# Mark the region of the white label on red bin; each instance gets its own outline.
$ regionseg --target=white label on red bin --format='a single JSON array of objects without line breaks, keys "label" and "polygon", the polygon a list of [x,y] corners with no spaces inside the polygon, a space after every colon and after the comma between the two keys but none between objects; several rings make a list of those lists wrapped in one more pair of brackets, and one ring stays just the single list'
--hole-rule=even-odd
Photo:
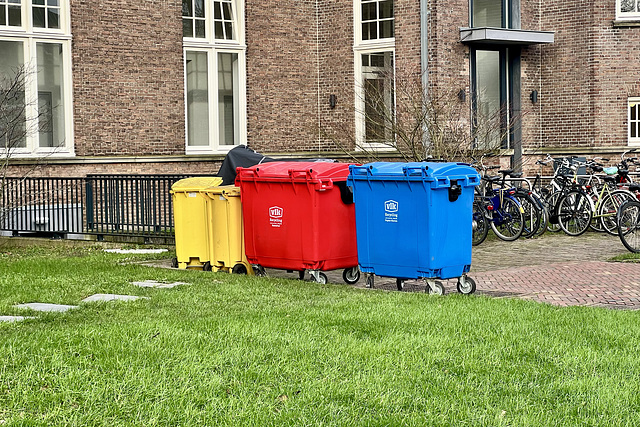
[{"label": "white label on red bin", "polygon": [[385,218],[385,222],[398,223],[398,213],[399,205],[397,201],[392,200],[388,200],[384,202]]},{"label": "white label on red bin", "polygon": [[281,227],[283,222],[283,208],[276,206],[274,206],[269,208],[269,213],[270,223],[272,227]]}]

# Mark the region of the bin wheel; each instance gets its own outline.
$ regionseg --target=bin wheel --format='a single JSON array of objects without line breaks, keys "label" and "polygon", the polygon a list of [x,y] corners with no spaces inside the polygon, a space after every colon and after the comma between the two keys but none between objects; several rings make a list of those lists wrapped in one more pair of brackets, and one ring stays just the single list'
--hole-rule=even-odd
[{"label": "bin wheel", "polygon": [[179,266],[178,260],[177,258],[173,258],[171,261],[171,267],[174,268],[178,268]]},{"label": "bin wheel", "polygon": [[457,284],[457,289],[459,293],[466,295],[470,295],[476,291],[476,285],[475,281],[471,278],[463,275],[458,279]]},{"label": "bin wheel", "polygon": [[403,289],[403,280],[399,278],[397,278],[396,281],[397,289],[398,291],[402,291]]},{"label": "bin wheel", "polygon": [[429,281],[428,280],[426,289],[427,293],[435,295],[444,295],[445,291],[443,284],[439,281]]},{"label": "bin wheel", "polygon": [[302,270],[298,272],[299,274],[299,280],[304,280],[305,276],[305,270]]},{"label": "bin wheel", "polygon": [[344,282],[351,285],[355,284],[359,281],[360,277],[360,271],[357,265],[354,267],[345,269],[343,272],[343,278]]},{"label": "bin wheel", "polygon": [[204,270],[202,271],[212,271],[212,267],[210,262],[208,261],[206,261],[203,265],[202,269]]},{"label": "bin wheel", "polygon": [[254,271],[254,275],[262,277],[266,276],[266,272],[264,268],[265,267],[259,266],[261,265],[257,265],[252,267]]},{"label": "bin wheel", "polygon": [[314,280],[316,282],[320,284],[326,284],[328,283],[328,279],[326,275],[322,272],[317,272],[317,274],[316,275],[312,275],[312,277]]},{"label": "bin wheel", "polygon": [[374,275],[368,275],[366,279],[366,287],[369,288],[373,289],[374,287]]},{"label": "bin wheel", "polygon": [[233,267],[232,272],[234,274],[240,274],[245,275],[249,272],[248,271],[245,265],[240,263],[238,263]]}]

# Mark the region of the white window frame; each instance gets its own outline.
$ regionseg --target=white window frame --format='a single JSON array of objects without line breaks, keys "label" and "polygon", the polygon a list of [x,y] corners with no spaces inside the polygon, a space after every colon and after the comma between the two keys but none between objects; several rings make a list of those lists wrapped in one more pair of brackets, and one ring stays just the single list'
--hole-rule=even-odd
[{"label": "white window frame", "polygon": [[[623,21],[640,21],[640,11],[636,12],[621,12],[621,0],[616,0],[616,20]],[[640,0],[633,0],[639,3],[640,3]]]},{"label": "white window frame", "polygon": [[[640,97],[629,97],[627,103],[627,142],[629,146],[640,146]],[[636,117],[635,121],[632,121],[631,116],[631,111],[632,105],[636,106]],[[631,130],[632,124],[636,124],[636,137],[631,137]]]},{"label": "white window frame", "polygon": [[[215,39],[214,26],[214,20],[212,14],[214,0],[205,0],[205,16],[206,20],[205,29],[206,38],[183,37],[184,92],[185,106],[184,114],[185,120],[185,151],[187,155],[213,154],[217,153],[224,154],[236,146],[241,145],[246,145],[247,141],[246,83],[246,58],[244,0],[235,0],[234,32],[236,40]],[[209,144],[201,146],[189,146],[188,123],[187,77],[186,58],[188,51],[206,52],[208,56],[207,64],[208,72],[209,138]],[[218,109],[218,53],[234,53],[238,55],[238,98],[239,107],[237,129],[238,140],[232,145],[221,145],[218,140],[219,132]]]},{"label": "white window frame", "polygon": [[[394,71],[394,91],[396,87],[395,77],[396,79],[395,37],[382,39],[370,40],[362,40],[361,21],[361,0],[354,0],[353,5],[354,9],[354,58],[355,118],[355,132],[356,150],[396,151],[395,144],[391,141],[388,143],[370,143],[366,142],[366,132],[364,90],[364,82],[362,78],[363,71],[362,66],[362,55],[367,54],[385,52],[392,52]],[[395,115],[396,107],[396,96],[394,92],[394,113]],[[394,3],[394,23],[395,21],[395,1]]]},{"label": "white window frame", "polygon": [[[30,67],[26,70],[30,77],[26,83],[26,100],[38,98],[38,89],[37,74],[32,67],[37,65],[37,51],[36,47],[38,43],[50,43],[61,44],[63,51],[63,89],[62,93],[63,99],[64,129],[65,138],[62,147],[39,147],[39,131],[28,132],[26,139],[26,147],[18,147],[7,150],[0,146],[0,157],[64,157],[75,156],[74,145],[72,69],[71,50],[71,39],[69,0],[60,0],[60,29],[53,29],[34,27],[32,20],[32,0],[22,0],[22,26],[18,27],[6,26],[0,26],[0,40],[7,41],[22,42],[24,47],[24,63]],[[37,104],[27,101],[26,116],[26,123],[33,127],[37,122]]]}]

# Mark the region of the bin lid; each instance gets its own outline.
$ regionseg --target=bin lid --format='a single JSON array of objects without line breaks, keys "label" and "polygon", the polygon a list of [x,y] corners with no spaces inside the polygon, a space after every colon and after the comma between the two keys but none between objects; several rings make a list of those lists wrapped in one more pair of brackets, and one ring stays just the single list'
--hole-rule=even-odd
[{"label": "bin lid", "polygon": [[222,186],[218,186],[205,189],[205,193],[213,195],[223,195],[226,197],[240,197],[240,187],[233,185],[226,185]]},{"label": "bin lid", "polygon": [[303,181],[316,183],[320,180],[345,181],[349,173],[349,168],[350,164],[344,163],[322,162],[281,162],[277,161],[245,168],[237,168],[237,182],[248,181],[264,182],[279,181]]},{"label": "bin lid", "polygon": [[210,188],[219,186],[222,182],[222,178],[218,177],[193,177],[189,178],[186,178],[178,181],[172,185],[171,190],[172,193],[181,192],[194,192],[203,191]]},{"label": "bin lid", "polygon": [[451,180],[463,180],[465,185],[478,185],[480,181],[480,177],[477,171],[472,167],[465,163],[447,162],[411,162],[407,163],[391,162],[375,162],[359,166],[350,166],[350,178],[356,180],[423,181],[436,183],[439,185],[447,186]]}]

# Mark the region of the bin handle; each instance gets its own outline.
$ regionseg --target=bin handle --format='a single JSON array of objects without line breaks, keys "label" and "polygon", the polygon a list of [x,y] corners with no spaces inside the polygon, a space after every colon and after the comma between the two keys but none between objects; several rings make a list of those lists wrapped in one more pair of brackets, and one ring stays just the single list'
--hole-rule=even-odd
[{"label": "bin handle", "polygon": [[289,176],[292,178],[296,175],[303,175],[311,177],[313,174],[313,169],[289,169],[288,172]]},{"label": "bin handle", "polygon": [[410,175],[412,171],[419,171],[422,178],[426,177],[426,170],[429,170],[428,166],[424,165],[425,166],[412,167],[414,166],[407,166],[403,167],[404,172],[408,177]]}]

